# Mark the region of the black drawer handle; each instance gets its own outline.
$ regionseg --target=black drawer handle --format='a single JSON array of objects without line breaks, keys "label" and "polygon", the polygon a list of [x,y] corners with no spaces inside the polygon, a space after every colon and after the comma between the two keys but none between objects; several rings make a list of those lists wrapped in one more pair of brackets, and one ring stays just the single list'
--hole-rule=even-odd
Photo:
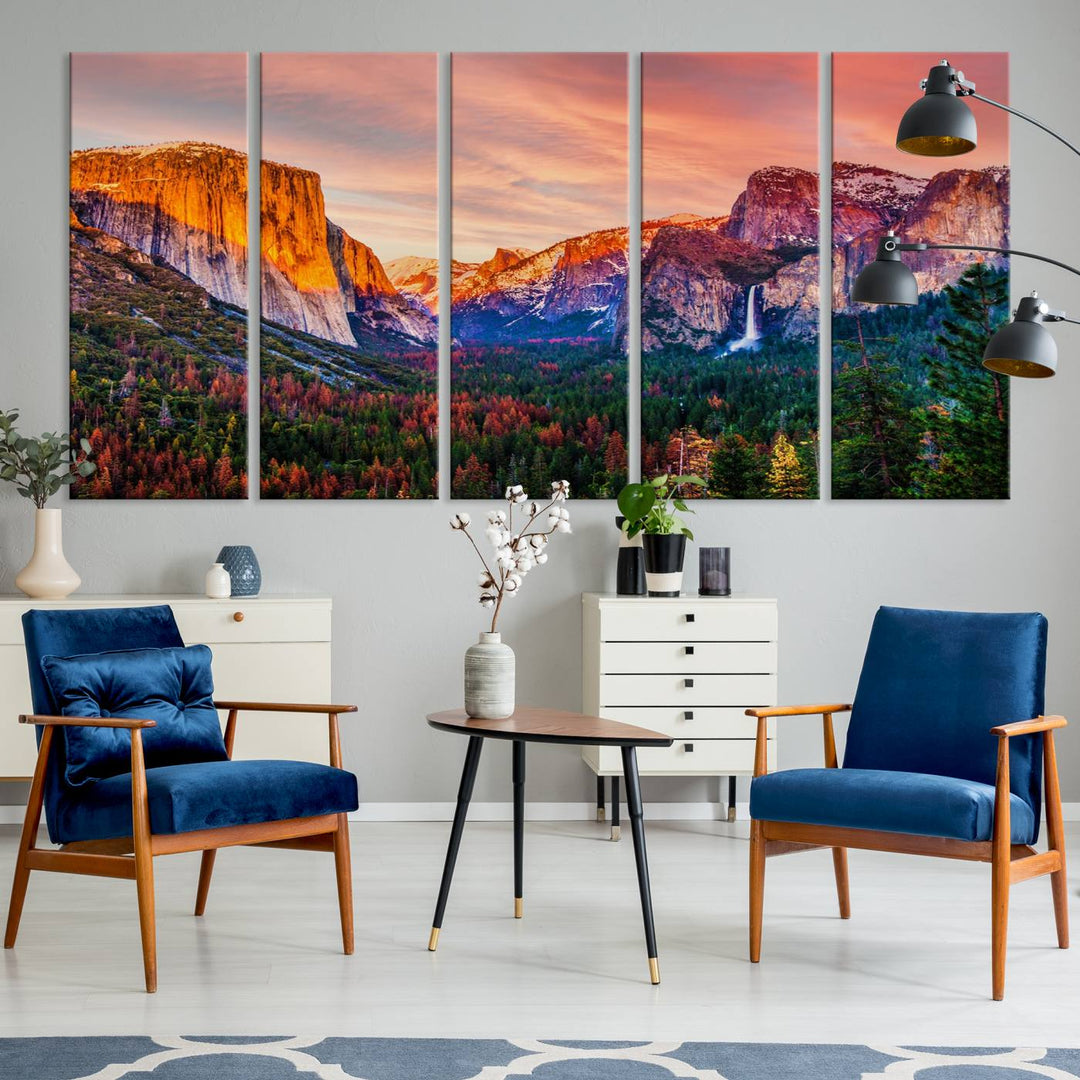
[{"label": "black drawer handle", "polygon": [[694,713],[692,710],[684,711],[684,720],[688,721],[692,721],[694,718]]},{"label": "black drawer handle", "polygon": [[685,678],[684,681],[684,688],[694,688],[694,678]]},{"label": "black drawer handle", "polygon": [[688,753],[692,753],[694,750],[694,743],[685,743],[684,746],[684,752]]},{"label": "black drawer handle", "polygon": [[695,646],[691,645],[684,646],[684,651],[685,655],[695,655]]},{"label": "black drawer handle", "polygon": [[687,623],[695,623],[695,613],[688,613],[684,616]]}]

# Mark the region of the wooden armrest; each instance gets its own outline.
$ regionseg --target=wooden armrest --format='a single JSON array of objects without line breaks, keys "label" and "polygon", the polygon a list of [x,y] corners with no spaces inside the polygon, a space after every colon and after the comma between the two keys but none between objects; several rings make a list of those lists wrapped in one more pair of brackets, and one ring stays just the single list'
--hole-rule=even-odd
[{"label": "wooden armrest", "polygon": [[222,710],[276,712],[303,714],[319,714],[323,715],[357,712],[357,705],[318,704],[276,703],[226,701],[214,701],[215,708]]},{"label": "wooden armrest", "polygon": [[782,716],[811,715],[822,715],[850,711],[852,707],[851,704],[812,704],[814,705],[791,706],[781,706],[758,708],[749,708],[744,711],[746,715],[760,718]]},{"label": "wooden armrest", "polygon": [[990,730],[990,734],[1002,738],[1052,730],[1067,726],[1068,721],[1061,715],[1051,715],[995,726]]},{"label": "wooden armrest", "polygon": [[156,726],[156,721],[151,719],[123,718],[115,717],[98,717],[92,718],[57,716],[29,715],[19,715],[19,723],[43,726],[82,726],[106,728],[142,729]]}]

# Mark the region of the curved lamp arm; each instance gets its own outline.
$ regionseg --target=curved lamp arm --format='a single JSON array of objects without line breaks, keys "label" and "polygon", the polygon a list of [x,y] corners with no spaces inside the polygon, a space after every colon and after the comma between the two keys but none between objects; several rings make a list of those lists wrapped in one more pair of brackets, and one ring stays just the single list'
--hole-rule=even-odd
[{"label": "curved lamp arm", "polygon": [[1080,276],[1080,269],[1060,261],[1035,253],[1002,247],[955,244],[903,243],[886,237],[882,242],[882,246],[887,251],[961,250],[966,251],[977,251],[1019,256],[1044,262],[1058,267]]},{"label": "curved lamp arm", "polygon": [[968,96],[1002,110],[1026,121],[1039,128],[1056,139],[1076,154],[1080,155],[1080,148],[1045,124],[1030,116],[1010,106],[976,93],[972,84],[970,89],[966,89],[964,82],[957,82],[958,96]]}]

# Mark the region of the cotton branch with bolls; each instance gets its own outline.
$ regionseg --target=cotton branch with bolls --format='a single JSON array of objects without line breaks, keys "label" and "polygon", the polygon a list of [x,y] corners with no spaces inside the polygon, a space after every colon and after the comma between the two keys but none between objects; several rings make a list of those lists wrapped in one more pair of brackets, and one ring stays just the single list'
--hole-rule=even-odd
[{"label": "cotton branch with bolls", "polygon": [[[450,529],[460,532],[469,540],[483,567],[478,579],[480,606],[492,610],[490,632],[495,633],[504,597],[518,594],[528,573],[534,568],[547,562],[549,539],[557,533],[571,533],[569,512],[562,504],[569,498],[570,486],[568,481],[560,480],[551,482],[551,492],[547,503],[531,501],[520,484],[509,486],[505,492],[506,509],[495,509],[488,514],[484,534],[493,551],[489,561],[484,555],[470,531],[471,516],[463,511],[450,518]],[[516,531],[514,525],[515,508],[519,508],[522,523]]]}]

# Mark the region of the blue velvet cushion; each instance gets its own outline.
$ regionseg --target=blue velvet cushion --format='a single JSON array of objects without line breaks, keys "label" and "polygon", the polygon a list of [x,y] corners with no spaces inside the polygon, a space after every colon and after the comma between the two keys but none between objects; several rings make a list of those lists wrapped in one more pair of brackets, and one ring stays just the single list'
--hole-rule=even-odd
[{"label": "blue velvet cushion", "polygon": [[[354,811],[358,806],[357,782],[354,773],[315,763],[272,760],[228,760],[147,769],[147,784],[152,832],[158,835]],[[57,802],[55,843],[132,836],[131,774],[126,772],[76,789],[68,788]]]},{"label": "blue velvet cushion", "polygon": [[[988,731],[996,724],[1030,719],[1043,714],[1047,621],[1038,613],[973,613],[882,607],[875,617],[848,727],[844,768],[934,774],[992,786],[995,782],[997,741]],[[1041,735],[1010,739],[1010,790],[1027,805],[1035,822],[1031,841],[1037,837],[1041,795]]]},{"label": "blue velvet cushion", "polygon": [[[65,657],[44,656],[40,663],[60,715],[78,717],[118,717],[156,720],[156,726],[142,731],[146,768],[206,761],[221,761],[227,757],[218,716],[214,707],[210,649],[203,644],[190,647],[115,651]],[[127,729],[80,726],[63,728],[65,759],[64,780],[71,787],[130,772],[130,733]]]},{"label": "blue velvet cushion", "polygon": [[[991,840],[995,800],[994,786],[965,779],[929,774],[886,770],[853,769],[846,766],[842,769],[791,769],[755,778],[751,786],[750,816],[755,820],[779,821],[981,841]],[[1038,828],[1037,818],[1024,799],[1014,793],[1010,798],[1012,844],[1034,843]]]},{"label": "blue velvet cushion", "polygon": [[[29,610],[22,617],[22,621],[33,707],[36,714],[57,715],[59,708],[44,677],[41,661],[45,655],[63,656],[128,649],[182,647],[184,643],[169,605],[140,606],[142,607]],[[55,825],[59,800],[65,789],[64,739],[54,739],[46,776],[45,809],[50,838],[53,843],[59,843]],[[42,728],[36,731],[39,742]]]}]

